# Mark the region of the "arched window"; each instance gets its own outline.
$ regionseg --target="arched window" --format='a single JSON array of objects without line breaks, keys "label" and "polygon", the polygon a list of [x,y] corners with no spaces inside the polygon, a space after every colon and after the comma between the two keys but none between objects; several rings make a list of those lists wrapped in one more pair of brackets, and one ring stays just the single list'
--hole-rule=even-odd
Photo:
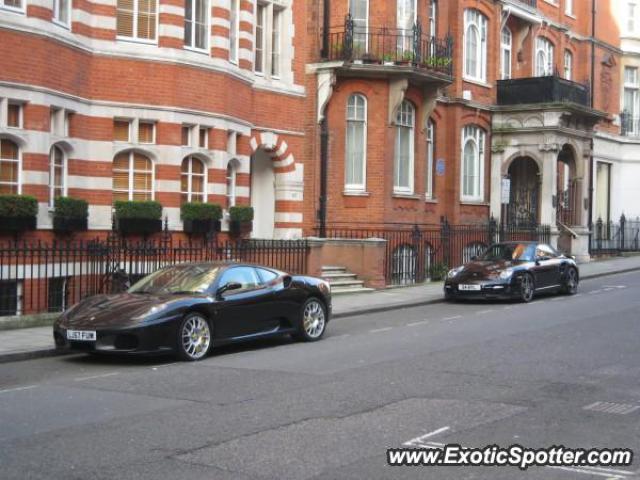
[{"label": "arched window", "polygon": [[395,153],[394,176],[394,192],[408,194],[412,194],[414,190],[414,138],[415,110],[412,104],[405,100],[399,107],[396,119],[396,132]]},{"label": "arched window", "polygon": [[568,80],[572,80],[573,60],[573,56],[570,50],[565,50],[564,55],[564,78]]},{"label": "arched window", "polygon": [[205,202],[206,198],[206,194],[205,190],[206,184],[206,169],[204,163],[199,159],[193,156],[188,156],[183,161],[181,167],[181,203],[192,202]]},{"label": "arched window", "polygon": [[473,80],[486,81],[487,61],[487,18],[477,10],[473,9],[466,9],[464,12],[464,76]]},{"label": "arched window", "polygon": [[554,48],[552,43],[544,37],[538,37],[536,40],[536,54],[535,58],[536,76],[540,77],[553,75],[554,65]]},{"label": "arched window", "polygon": [[366,165],[367,113],[367,102],[365,97],[361,95],[353,95],[348,98],[346,124],[347,122],[345,157],[345,190],[350,191],[365,191]]},{"label": "arched window", "polygon": [[434,197],[433,192],[433,176],[434,164],[435,142],[435,124],[430,118],[427,123],[427,129],[426,133],[427,141],[427,153],[426,166],[425,179],[426,183],[425,188],[425,195],[428,200]]},{"label": "arched window", "polygon": [[512,55],[512,33],[506,26],[502,29],[501,38],[501,79],[511,79]]},{"label": "arched window", "polygon": [[54,206],[56,198],[64,196],[66,192],[66,165],[64,152],[59,146],[55,145],[51,148],[49,160],[49,203],[50,207]]},{"label": "arched window", "polygon": [[469,125],[464,127],[462,134],[462,173],[461,177],[462,187],[462,200],[477,201],[483,201],[484,197],[484,162],[485,132],[477,126],[473,125]]},{"label": "arched window", "polygon": [[239,165],[237,160],[233,159],[227,164],[226,183],[226,187],[227,209],[228,209],[236,205],[237,189],[237,176]]},{"label": "arched window", "polygon": [[0,194],[15,194],[19,193],[19,165],[20,153],[18,145],[12,141],[7,139],[0,139]]},{"label": "arched window", "polygon": [[153,188],[154,176],[154,170],[153,163],[146,155],[133,151],[119,153],[114,159],[113,166],[113,201],[124,200],[153,200],[154,194]]}]

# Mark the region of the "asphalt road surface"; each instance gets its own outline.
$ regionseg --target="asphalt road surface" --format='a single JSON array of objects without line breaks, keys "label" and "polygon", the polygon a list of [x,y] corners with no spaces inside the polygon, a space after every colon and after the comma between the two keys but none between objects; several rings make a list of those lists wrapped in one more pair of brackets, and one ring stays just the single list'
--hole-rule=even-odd
[{"label": "asphalt road surface", "polygon": [[[0,364],[0,479],[199,479],[416,479],[640,479],[640,368],[640,272],[584,281],[577,296],[542,297],[527,305],[515,303],[470,303],[433,305],[332,321],[323,342],[302,344],[285,339],[223,348],[204,361],[187,365],[168,358],[124,359],[95,358],[79,355]],[[627,447],[637,452],[631,467],[557,469],[539,466],[523,472],[511,467],[387,467],[386,450],[420,437],[432,447],[448,443],[474,446],[519,444],[530,447]]]}]

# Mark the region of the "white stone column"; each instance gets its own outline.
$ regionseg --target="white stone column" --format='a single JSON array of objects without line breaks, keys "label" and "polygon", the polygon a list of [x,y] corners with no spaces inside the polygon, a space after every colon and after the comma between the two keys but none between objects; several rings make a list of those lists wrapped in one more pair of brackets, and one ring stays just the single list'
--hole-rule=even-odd
[{"label": "white stone column", "polygon": [[502,181],[502,164],[504,160],[504,150],[499,151],[492,151],[490,171],[490,215],[494,217],[500,224],[502,211],[501,195]]}]

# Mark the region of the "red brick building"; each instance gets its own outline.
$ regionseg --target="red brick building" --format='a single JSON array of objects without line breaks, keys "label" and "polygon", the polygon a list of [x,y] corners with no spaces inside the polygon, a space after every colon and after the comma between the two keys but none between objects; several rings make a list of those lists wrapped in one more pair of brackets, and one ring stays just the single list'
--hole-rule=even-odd
[{"label": "red brick building", "polygon": [[[590,143],[594,129],[618,133],[614,112],[619,112],[619,35],[607,1],[535,0],[320,0],[0,0],[0,136],[2,143],[0,192],[36,195],[39,207],[37,236],[52,239],[50,207],[57,195],[85,198],[90,204],[89,235],[110,229],[114,199],[155,199],[162,203],[170,231],[182,231],[179,207],[184,200],[202,200],[223,205],[250,204],[255,207],[254,236],[264,238],[295,238],[342,226],[395,228],[395,224],[438,224],[443,217],[452,223],[479,223],[491,216],[511,222],[552,224],[554,242],[586,256],[591,209]],[[504,178],[510,181],[510,205],[502,206]]]}]

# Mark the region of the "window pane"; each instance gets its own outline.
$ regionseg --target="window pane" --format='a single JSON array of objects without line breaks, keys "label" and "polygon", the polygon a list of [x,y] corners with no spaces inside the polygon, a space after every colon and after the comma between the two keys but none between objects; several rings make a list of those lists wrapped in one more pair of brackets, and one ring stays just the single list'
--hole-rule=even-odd
[{"label": "window pane", "polygon": [[151,161],[145,156],[141,154],[134,153],[134,169],[137,171],[151,171]]},{"label": "window pane", "polygon": [[138,128],[138,141],[141,143],[154,143],[154,124],[152,123],[140,122]]},{"label": "window pane", "polygon": [[7,183],[17,183],[18,163],[9,161],[0,161],[0,182]]},{"label": "window pane", "polygon": [[134,0],[117,0],[117,36],[133,37],[133,19],[134,15],[133,8]]},{"label": "window pane", "polygon": [[256,22],[255,55],[255,64],[254,68],[256,72],[264,72],[264,57],[263,53],[264,49],[264,25],[265,7],[262,5],[258,5],[256,10],[257,14]]},{"label": "window pane", "polygon": [[193,4],[194,0],[185,0],[185,11],[184,38],[184,42],[185,46],[193,46],[193,40],[192,42],[193,32]]},{"label": "window pane", "polygon": [[130,121],[120,120],[114,120],[114,140],[128,142],[130,138]]},{"label": "window pane", "polygon": [[192,162],[192,172],[196,174],[203,174],[204,172],[204,163],[199,160],[193,157]]},{"label": "window pane", "polygon": [[[230,11],[230,23],[229,40],[230,44],[229,55],[230,60],[236,61],[238,57],[238,20],[239,0],[231,0]],[[257,30],[256,31],[256,35],[258,35]],[[258,7],[259,12],[260,7]]]},{"label": "window pane", "polygon": [[11,159],[18,160],[18,154],[19,150],[17,144],[9,140],[4,139],[0,139],[0,158],[5,159]]},{"label": "window pane", "polygon": [[204,148],[208,147],[207,146],[208,129],[202,127],[199,131],[199,147]]},{"label": "window pane", "polygon": [[20,119],[21,105],[15,104],[8,104],[8,111],[7,126],[11,127],[15,127],[20,128]]},{"label": "window pane", "polygon": [[191,129],[187,126],[183,126],[182,128],[181,135],[181,144],[184,146],[189,146],[190,144],[190,133]]},{"label": "window pane", "polygon": [[272,63],[271,74],[274,76],[280,76],[280,31],[281,11],[274,9],[273,12],[272,39]]}]

